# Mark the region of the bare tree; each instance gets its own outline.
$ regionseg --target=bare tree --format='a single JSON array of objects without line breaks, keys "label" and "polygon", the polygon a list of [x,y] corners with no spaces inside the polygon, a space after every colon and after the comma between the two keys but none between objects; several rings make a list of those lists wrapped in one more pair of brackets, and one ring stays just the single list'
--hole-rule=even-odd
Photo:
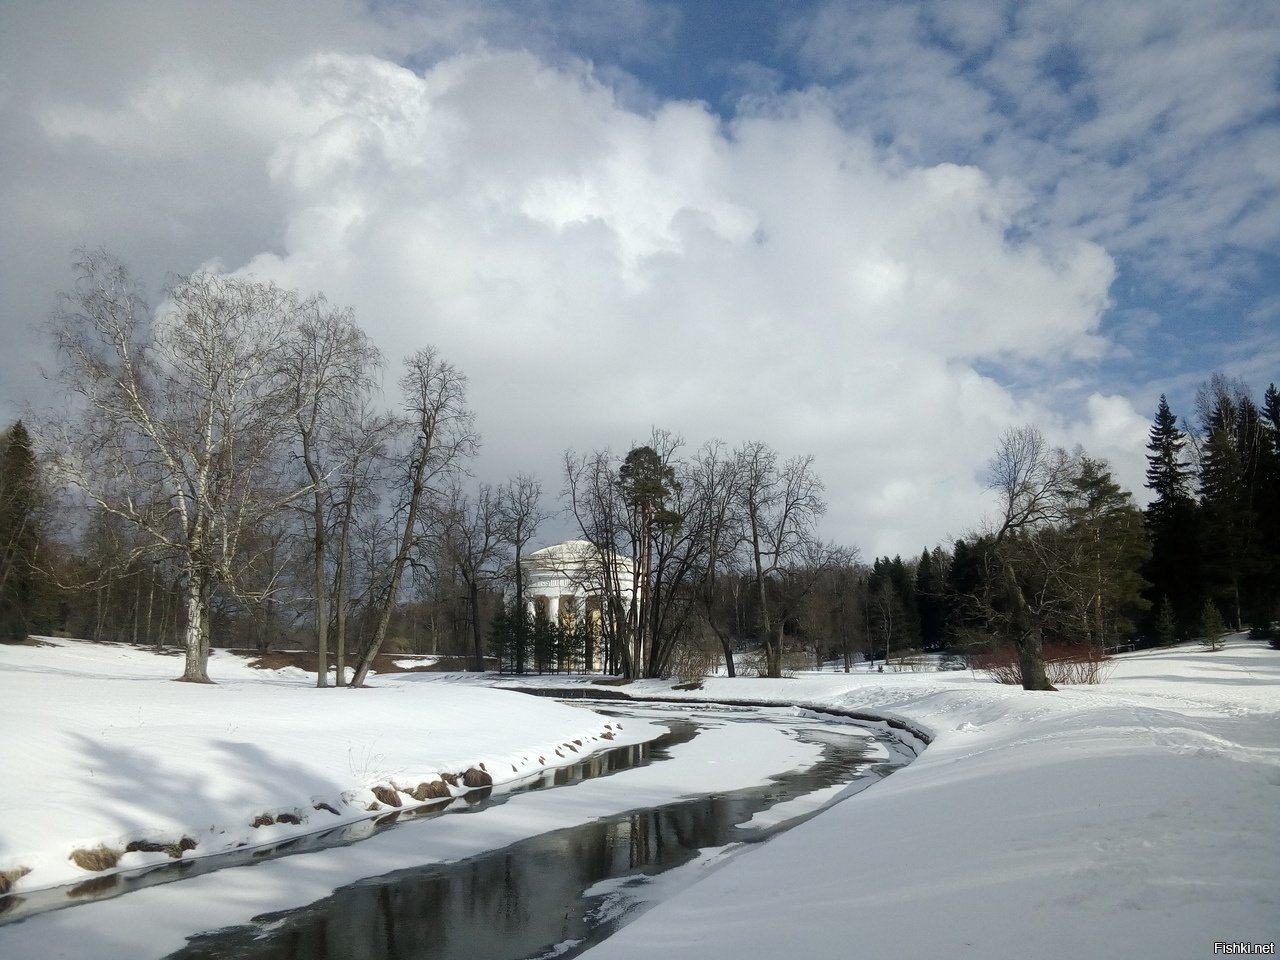
[{"label": "bare tree", "polygon": [[[766,672],[769,677],[780,678],[785,617],[775,596],[771,596],[769,582],[795,576],[813,559],[821,559],[826,550],[817,543],[815,525],[826,509],[822,482],[814,470],[812,456],[794,457],[779,466],[776,452],[767,444],[758,441],[749,443],[736,451],[739,497],[744,520],[746,545],[755,579],[766,658]],[[797,592],[789,587],[789,595]]]},{"label": "bare tree", "polygon": [[722,615],[722,574],[734,569],[739,547],[744,539],[744,524],[739,506],[737,458],[728,452],[721,440],[705,443],[690,465],[686,485],[695,492],[695,501],[703,514],[702,523],[706,539],[706,560],[697,592],[703,618],[721,645],[728,676],[733,678],[736,674],[730,630]]},{"label": "bare tree", "polygon": [[330,525],[334,530],[332,583],[335,668],[335,682],[338,687],[346,686],[346,656],[351,607],[368,598],[374,577],[364,577],[365,589],[355,591],[352,573],[352,548],[362,516],[373,511],[377,504],[376,477],[386,458],[386,446],[394,422],[389,416],[373,411],[367,400],[348,411],[348,419],[335,422],[335,450],[341,453],[333,493]]},{"label": "bare tree", "polygon": [[484,670],[482,625],[480,611],[480,591],[492,586],[500,575],[499,567],[504,539],[500,496],[488,484],[481,484],[472,499],[456,483],[450,493],[438,526],[441,550],[447,561],[452,564],[465,592],[472,646],[472,669],[478,672]]},{"label": "bare tree", "polygon": [[523,673],[527,649],[527,619],[524,615],[525,599],[523,560],[524,550],[535,535],[539,525],[549,517],[542,505],[542,490],[540,482],[529,474],[519,474],[512,478],[498,491],[497,504],[500,524],[499,533],[502,540],[511,547],[514,555],[513,575],[515,609],[518,615],[514,621],[514,661],[517,672]]},{"label": "bare tree", "polygon": [[313,601],[317,652],[317,687],[327,686],[328,629],[330,620],[327,565],[329,550],[328,537],[330,514],[337,493],[342,489],[342,468],[357,466],[337,444],[354,442],[357,449],[365,446],[365,438],[344,433],[340,425],[350,421],[374,388],[374,374],[382,358],[378,350],[356,324],[351,310],[332,308],[322,296],[313,296],[300,305],[298,323],[281,352],[281,374],[289,386],[294,414],[295,442],[312,494],[299,504],[310,526]]},{"label": "bare tree", "polygon": [[76,398],[75,410],[45,432],[63,479],[101,509],[126,520],[145,534],[149,546],[177,557],[186,597],[186,662],[181,680],[207,682],[210,603],[216,583],[236,587],[235,561],[243,534],[307,491],[307,483],[288,485],[280,476],[281,447],[292,412],[289,393],[279,374],[278,354],[299,310],[296,295],[269,284],[202,272],[171,283],[164,308],[152,318],[126,269],[103,252],[80,255],[81,280],[54,320],[53,332],[60,363],[57,380]]},{"label": "bare tree", "polygon": [[399,384],[403,394],[404,413],[399,421],[404,447],[395,459],[392,481],[397,498],[392,511],[399,532],[397,549],[390,559],[387,579],[383,586],[373,632],[364,645],[351,685],[361,687],[382,645],[399,598],[404,569],[422,533],[427,496],[442,497],[450,480],[478,447],[479,439],[474,429],[474,415],[466,405],[466,376],[440,357],[434,348],[423,348],[409,357]]},{"label": "bare tree", "polygon": [[1063,571],[1062,559],[1052,555],[1050,532],[1065,516],[1064,498],[1071,472],[1071,460],[1062,448],[1051,448],[1037,429],[1027,426],[1005,431],[988,466],[990,486],[999,497],[1000,510],[997,530],[991,535],[989,556],[1002,605],[988,607],[993,613],[1002,608],[1016,649],[1023,687],[1028,690],[1054,690],[1045,673],[1043,642],[1045,624],[1063,602],[1063,592],[1053,582]]},{"label": "bare tree", "polygon": [[642,590],[639,563],[619,561],[633,547],[627,507],[620,494],[613,454],[606,450],[580,456],[569,450],[564,455],[565,486],[563,497],[582,535],[593,546],[592,557],[598,566],[597,577],[602,603],[606,671],[618,669],[628,678],[637,677],[640,666],[635,650],[635,628],[638,618],[637,606]]}]

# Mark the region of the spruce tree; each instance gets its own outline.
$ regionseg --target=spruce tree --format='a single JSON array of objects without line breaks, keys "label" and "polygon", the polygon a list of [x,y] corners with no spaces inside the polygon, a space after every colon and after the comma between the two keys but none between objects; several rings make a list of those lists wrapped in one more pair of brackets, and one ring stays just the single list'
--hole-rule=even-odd
[{"label": "spruce tree", "polygon": [[1168,647],[1176,644],[1178,627],[1173,615],[1172,609],[1167,600],[1162,598],[1157,606],[1154,621],[1154,633],[1156,641],[1160,646]]},{"label": "spruce tree", "polygon": [[[1151,543],[1151,553],[1142,573],[1150,585],[1146,595],[1149,601],[1165,599],[1180,631],[1190,630],[1198,623],[1203,593],[1198,532],[1198,506],[1192,496],[1192,469],[1186,459],[1187,434],[1180,429],[1166,398],[1162,394],[1149,435],[1145,486],[1155,495],[1146,509],[1145,520]],[[1156,630],[1156,624],[1149,623],[1151,629]]]},{"label": "spruce tree", "polygon": [[1211,599],[1206,599],[1202,612],[1200,623],[1201,643],[1211,651],[1216,651],[1221,649],[1223,645],[1223,635],[1226,629],[1220,612],[1216,604]]},{"label": "spruce tree", "polygon": [[1179,505],[1191,503],[1191,466],[1185,462],[1183,453],[1187,440],[1185,433],[1178,428],[1177,421],[1168,404],[1166,396],[1162,394],[1149,435],[1145,486],[1153,491],[1154,497],[1147,512],[1157,525],[1167,524]]},{"label": "spruce tree", "polygon": [[40,517],[41,513],[41,489],[37,463],[30,435],[20,419],[0,437],[0,637],[22,638],[32,631],[49,629],[51,625],[45,586],[38,569],[41,545]]},{"label": "spruce tree", "polygon": [[1249,616],[1257,617],[1267,585],[1259,583],[1258,574],[1263,565],[1257,506],[1262,470],[1263,431],[1261,415],[1242,384],[1215,375],[1202,391],[1201,414],[1204,439],[1201,461],[1200,492],[1203,515],[1203,553],[1209,589],[1229,613],[1229,622],[1238,629]]}]

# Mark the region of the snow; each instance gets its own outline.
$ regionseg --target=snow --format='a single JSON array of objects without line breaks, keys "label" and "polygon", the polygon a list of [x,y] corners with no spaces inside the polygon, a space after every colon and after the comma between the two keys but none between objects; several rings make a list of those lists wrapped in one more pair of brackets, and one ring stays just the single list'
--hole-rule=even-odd
[{"label": "snow", "polygon": [[[1280,653],[1237,636],[1218,654],[1187,648],[1125,655],[1105,685],[1031,694],[966,673],[805,674],[789,680],[709,679],[701,691],[673,691],[670,683],[644,682],[621,688],[633,696],[745,700],[854,711],[906,723],[929,740],[910,765],[765,844],[728,858],[706,850],[718,870],[654,881],[650,910],[588,953],[593,957],[690,956],[933,957],[1210,957],[1216,942],[1274,943],[1280,928]],[[561,764],[553,749],[577,738],[594,749],[608,719],[574,707],[491,689],[493,678],[427,673],[377,677],[373,691],[314,691],[301,671],[256,671],[221,653],[210,664],[216,687],[170,683],[181,663],[122,647],[67,643],[45,648],[0,646],[0,716],[8,729],[0,781],[0,870],[31,866],[17,890],[91,877],[65,859],[73,847],[182,832],[199,840],[197,852],[342,821],[311,806],[318,797],[339,805],[343,820],[363,816],[371,785],[391,779],[406,784],[483,761],[499,783],[526,775],[539,756]],[[95,957],[158,956],[183,944],[183,933],[314,900],[344,882],[432,859],[454,859],[616,810],[703,790],[731,789],[811,758],[813,747],[763,726],[725,721],[674,751],[676,759],[559,791],[536,791],[431,831],[392,830],[358,844],[210,874],[0,926],[0,956],[79,956],[86,937],[94,937]],[[252,829],[252,815],[297,810],[309,814],[310,824]],[[655,725],[627,720],[615,743],[653,737]]]},{"label": "snow", "polygon": [[933,741],[910,766],[713,874],[674,900],[662,903],[588,953],[594,959],[696,955],[708,959],[785,954],[815,957],[1033,957],[1051,960],[1097,956],[1149,958],[1212,957],[1215,943],[1274,944],[1280,937],[1280,654],[1238,636],[1220,654],[1188,649],[1140,653],[1119,658],[1109,683],[1040,695],[990,684],[964,673],[805,677],[781,681],[708,681],[703,696],[781,698],[897,716],[927,730]]},{"label": "snow", "polygon": [[[216,650],[209,664],[213,685],[174,683],[182,660],[118,645],[56,641],[48,647],[0,645],[0,715],[5,729],[30,732],[6,739],[0,790],[0,870],[30,869],[14,886],[19,891],[92,878],[69,859],[73,850],[107,846],[121,851],[132,839],[171,842],[190,836],[198,845],[186,858],[256,845],[369,817],[373,785],[396,784],[409,788],[483,763],[497,785],[541,772],[547,766],[571,762],[596,749],[653,738],[661,729],[606,730],[607,718],[547,700],[451,684],[424,685],[419,674],[374,677],[374,689],[316,690],[312,676],[296,668],[253,670],[239,657]],[[169,861],[166,853],[124,853],[118,870]],[[304,821],[252,827],[255,818],[284,813]]]}]

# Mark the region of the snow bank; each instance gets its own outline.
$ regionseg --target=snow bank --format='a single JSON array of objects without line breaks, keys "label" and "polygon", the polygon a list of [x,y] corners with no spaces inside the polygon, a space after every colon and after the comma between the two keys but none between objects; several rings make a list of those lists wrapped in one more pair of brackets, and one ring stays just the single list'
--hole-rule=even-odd
[{"label": "snow bank", "polygon": [[[52,640],[50,647],[0,645],[0,721],[7,732],[0,781],[0,873],[10,874],[18,891],[81,880],[178,856],[200,856],[248,845],[260,845],[367,817],[389,800],[411,807],[418,802],[393,788],[407,790],[475,767],[500,784],[577,760],[596,749],[653,737],[662,729],[625,729],[590,711],[502,691],[420,681],[426,674],[375,677],[369,690],[317,690],[313,675],[294,668],[255,671],[241,658],[216,650],[209,664],[214,685],[175,683],[182,660],[126,646]],[[124,852],[129,845],[154,849]]]},{"label": "snow bank", "polygon": [[[1039,695],[992,684],[966,674],[808,675],[792,680],[709,680],[699,695],[799,702],[899,716],[932,734],[932,743],[914,763],[854,798],[729,864],[674,902],[663,903],[589,953],[594,958],[697,956],[710,960],[743,956],[1069,958],[1104,956],[1151,958],[1213,957],[1216,943],[1274,944],[1280,935],[1280,654],[1238,636],[1220,654],[1188,649],[1141,653],[1119,659],[1110,683]],[[654,684],[648,692],[674,695]]]}]

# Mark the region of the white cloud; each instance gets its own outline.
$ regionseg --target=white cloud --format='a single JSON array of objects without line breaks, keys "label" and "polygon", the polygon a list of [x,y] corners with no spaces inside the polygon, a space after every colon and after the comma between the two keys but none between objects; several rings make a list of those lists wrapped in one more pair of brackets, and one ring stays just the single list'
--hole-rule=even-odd
[{"label": "white cloud", "polygon": [[[1014,389],[976,372],[990,363],[1026,363],[1051,379],[1108,350],[1099,329],[1115,270],[1109,253],[1072,228],[1099,206],[1085,189],[1061,192],[1081,212],[1065,221],[1046,216],[1035,185],[963,162],[930,162],[876,145],[876,124],[850,126],[842,101],[819,90],[758,99],[731,122],[689,102],[635,109],[583,61],[444,40],[480,29],[457,9],[428,40],[460,49],[413,71],[376,55],[388,35],[372,28],[349,43],[310,40],[232,71],[206,48],[130,71],[113,96],[93,98],[63,88],[35,101],[30,163],[55,156],[70,180],[66,216],[79,224],[41,237],[108,242],[140,224],[125,258],[182,271],[211,258],[351,306],[392,360],[430,341],[468,373],[486,447],[479,469],[486,480],[532,468],[554,492],[564,448],[626,447],[657,425],[681,432],[693,445],[709,437],[768,440],[785,453],[814,452],[832,501],[827,534],[874,552],[911,552],[971,526],[981,506],[981,471],[1002,428],[1029,421],[1119,461],[1139,419],[1122,396],[1097,396],[1075,413],[1054,408],[1048,391]],[[987,91],[955,82],[956,62],[937,50],[922,62],[907,105],[925,119],[955,107],[956,135],[1000,138]],[[956,34],[958,44],[985,49],[995,25]],[[877,37],[909,54],[920,46],[913,32]],[[51,208],[43,200],[22,215],[30,225]]]}]

